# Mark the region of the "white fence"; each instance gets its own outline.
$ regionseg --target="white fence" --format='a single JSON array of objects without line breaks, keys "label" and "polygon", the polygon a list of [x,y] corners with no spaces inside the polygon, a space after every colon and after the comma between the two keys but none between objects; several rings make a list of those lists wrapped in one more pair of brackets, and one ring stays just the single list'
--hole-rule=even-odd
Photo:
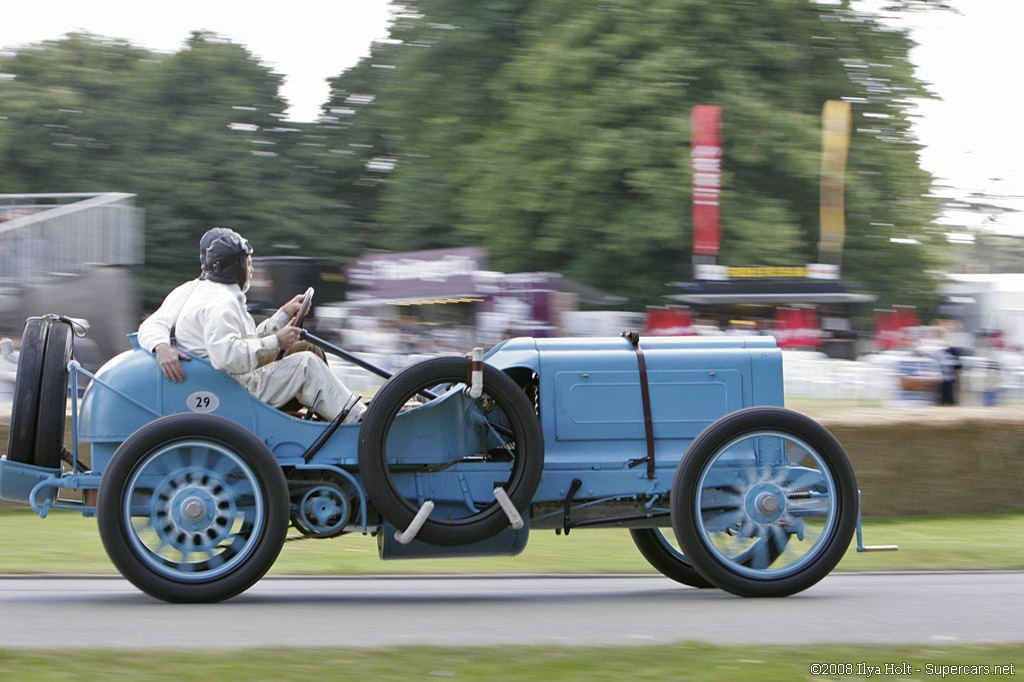
[{"label": "white fence", "polygon": [[[900,396],[898,364],[908,354],[895,352],[865,356],[855,361],[828,358],[820,353],[801,351],[783,351],[783,369],[787,396],[796,396],[823,400],[844,399],[897,402]],[[999,398],[1001,402],[1024,400],[1024,359],[1018,354],[1008,354],[1000,358],[999,387]],[[977,358],[965,357],[960,375],[960,404],[981,404],[982,370]]]}]

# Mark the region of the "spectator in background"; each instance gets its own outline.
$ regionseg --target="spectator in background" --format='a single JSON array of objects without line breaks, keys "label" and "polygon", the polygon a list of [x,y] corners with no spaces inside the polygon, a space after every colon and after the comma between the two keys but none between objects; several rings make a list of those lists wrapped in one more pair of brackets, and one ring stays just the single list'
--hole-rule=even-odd
[{"label": "spectator in background", "polygon": [[997,405],[999,389],[1002,381],[1001,368],[991,340],[993,333],[986,331],[981,331],[978,335],[978,341],[976,350],[977,366],[980,376],[980,390],[982,398],[982,404],[989,407]]},{"label": "spectator in background", "polygon": [[939,385],[939,397],[938,404],[943,405],[956,405],[959,373],[962,367],[961,361],[954,348],[947,346],[938,351],[936,359],[939,363],[942,379]]},{"label": "spectator in background", "polygon": [[900,361],[897,367],[897,371],[900,389],[900,404],[905,406],[924,405],[934,405],[939,394],[939,388],[943,380],[943,376],[940,365],[926,348],[918,347],[911,354]]}]

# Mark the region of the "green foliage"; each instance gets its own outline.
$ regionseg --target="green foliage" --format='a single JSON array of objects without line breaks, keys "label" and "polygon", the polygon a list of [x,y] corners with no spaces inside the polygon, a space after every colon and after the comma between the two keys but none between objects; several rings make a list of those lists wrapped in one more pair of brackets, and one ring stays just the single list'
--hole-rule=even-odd
[{"label": "green foliage", "polygon": [[[762,682],[867,678],[877,666],[882,672],[904,664],[926,673],[897,679],[981,679],[981,676],[952,672],[970,665],[989,665],[991,678],[1020,671],[1021,644],[917,645],[810,644],[793,645],[734,643],[723,645],[692,641],[638,646],[636,633],[624,634],[617,646],[588,646],[557,644],[538,646],[484,646],[451,638],[443,647],[395,646],[384,648],[270,647],[231,649],[222,644],[208,650],[131,650],[74,648],[74,642],[62,642],[62,648],[28,650],[0,649],[0,664],[11,679],[56,682],[99,679],[149,682],[285,680],[346,680],[384,682],[433,679],[478,680],[500,679],[506,682],[629,682],[752,680]],[[812,663],[832,663],[840,670],[865,670],[857,676],[811,675]]]},{"label": "green foliage", "polygon": [[554,270],[632,298],[637,306],[653,302],[691,259],[689,112],[696,103],[722,106],[725,149],[722,212],[724,236],[719,262],[734,264],[791,264],[817,261],[821,111],[825,100],[844,98],[854,103],[854,131],[848,168],[848,222],[844,276],[887,301],[926,302],[933,288],[934,250],[889,244],[890,235],[932,244],[938,236],[928,231],[938,206],[927,197],[932,178],[918,167],[918,146],[910,131],[908,99],[928,95],[906,59],[911,43],[904,34],[848,7],[793,0],[756,3],[694,0],[632,0],[620,3],[419,0],[412,11],[399,18],[392,34],[405,43],[377,47],[371,62],[386,66],[370,81],[365,70],[339,76],[332,105],[359,88],[372,88],[373,104],[356,109],[351,127],[368,133],[366,157],[383,154],[395,160],[396,168],[375,184],[378,195],[366,220],[378,224],[374,246],[407,249],[471,244],[490,247],[494,266],[506,270]]},{"label": "green foliage", "polygon": [[[929,194],[932,178],[918,167],[918,146],[910,128],[909,100],[928,95],[907,61],[908,36],[842,4],[794,0],[627,0],[617,3],[540,0],[418,0],[397,8],[391,41],[375,45],[371,57],[332,81],[332,94],[317,124],[288,123],[278,91],[282,79],[242,46],[208,33],[196,33],[174,54],[154,53],[122,41],[78,33],[0,57],[0,99],[0,185],[4,192],[126,191],[136,193],[146,213],[145,307],[151,308],[170,287],[195,273],[196,241],[213,224],[234,227],[249,237],[260,255],[272,255],[279,244],[344,262],[367,249],[406,250],[451,246],[487,246],[497,270],[553,270],[631,299],[633,307],[658,302],[668,282],[685,277],[691,258],[689,115],[696,103],[722,106],[725,151],[721,217],[724,231],[720,264],[799,264],[817,261],[821,110],[828,98],[852,101],[855,118],[848,165],[844,278],[881,297],[878,305],[932,302],[943,241],[932,225],[938,206]],[[896,11],[938,4],[899,0]],[[916,240],[920,245],[890,243],[890,236]]]},{"label": "green foliage", "polygon": [[0,63],[0,70],[14,75],[13,80],[0,81],[0,185],[8,192],[124,191],[138,194],[138,205],[146,210],[146,247],[143,289],[146,307],[152,308],[173,285],[196,274],[197,243],[202,233],[214,225],[230,226],[248,237],[259,254],[270,255],[275,244],[297,245],[306,253],[341,259],[358,254],[344,239],[345,225],[339,214],[340,203],[318,192],[313,179],[320,170],[309,162],[318,136],[312,126],[295,126],[284,122],[285,105],[278,92],[282,78],[260,63],[243,47],[207,33],[194,33],[181,51],[170,55],[152,53],[122,42],[81,34],[21,50]]},{"label": "green foliage", "polygon": [[966,272],[1019,273],[1024,265],[1024,236],[1001,235],[980,231],[975,234],[974,243],[958,245],[955,251],[955,257],[958,267]]},{"label": "green foliage", "polygon": [[[897,645],[827,644],[801,642],[797,645],[733,643],[724,645],[691,641],[639,646],[634,632],[613,646],[568,646],[563,643],[540,646],[506,645],[486,647],[452,638],[443,647],[395,646],[384,648],[307,648],[262,646],[245,649],[210,648],[209,652],[190,650],[128,650],[75,648],[72,641],[59,648],[28,650],[0,649],[0,663],[11,679],[41,682],[105,679],[149,682],[285,680],[345,680],[387,682],[436,679],[475,680],[501,679],[505,682],[629,682],[752,680],[761,682],[868,678],[876,667],[884,672],[905,665],[925,673],[896,679],[979,679],[983,676],[946,671],[963,670],[970,665],[989,665],[988,679],[1020,671],[1021,644]],[[855,676],[811,675],[812,663],[832,663],[840,670],[867,670]]]}]

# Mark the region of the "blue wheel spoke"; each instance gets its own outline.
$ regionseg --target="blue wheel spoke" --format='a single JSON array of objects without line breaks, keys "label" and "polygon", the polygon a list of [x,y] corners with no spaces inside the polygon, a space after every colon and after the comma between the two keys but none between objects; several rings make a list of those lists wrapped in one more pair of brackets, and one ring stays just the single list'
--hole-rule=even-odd
[{"label": "blue wheel spoke", "polygon": [[737,523],[744,518],[744,512],[740,509],[732,510],[703,516],[703,524],[706,530],[711,533],[720,533],[725,531]]},{"label": "blue wheel spoke", "polygon": [[749,551],[750,557],[747,563],[751,567],[763,570],[768,568],[771,562],[769,547],[769,539],[766,537],[758,537],[752,546]]},{"label": "blue wheel spoke", "polygon": [[770,527],[771,539],[777,549],[780,553],[785,550],[785,548],[788,543],[790,535],[780,525],[776,524]]},{"label": "blue wheel spoke", "polygon": [[226,489],[230,491],[230,495],[238,505],[242,505],[244,501],[251,505],[254,498],[254,492],[250,482],[245,479],[240,479],[236,480],[229,480],[225,482]]},{"label": "blue wheel spoke", "polygon": [[[821,489],[825,487],[825,478],[821,471],[814,469],[806,469],[802,470],[796,470],[800,472],[791,479],[785,479],[778,484],[783,487],[789,492],[794,492],[803,490],[808,488]],[[791,471],[790,473],[796,473]]]},{"label": "blue wheel spoke", "polygon": [[241,551],[248,540],[250,536],[241,532],[228,535],[220,545],[223,554],[227,554],[231,557]]},{"label": "blue wheel spoke", "polygon": [[702,492],[701,501],[701,509],[702,513],[713,511],[724,511],[738,509],[742,503],[742,497],[737,491],[719,489],[706,490]]},{"label": "blue wheel spoke", "polygon": [[219,474],[221,478],[226,478],[231,474],[243,474],[236,463],[224,458],[217,458],[213,452],[207,453],[207,460],[205,466],[208,470],[216,474]]},{"label": "blue wheel spoke", "polygon": [[749,519],[745,519],[738,532],[738,536],[744,538],[750,538],[756,535],[758,529],[758,525]]}]

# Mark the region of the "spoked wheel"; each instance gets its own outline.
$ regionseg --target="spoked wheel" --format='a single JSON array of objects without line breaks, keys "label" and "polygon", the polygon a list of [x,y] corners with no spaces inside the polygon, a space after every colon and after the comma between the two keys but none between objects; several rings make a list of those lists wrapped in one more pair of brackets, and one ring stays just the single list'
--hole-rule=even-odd
[{"label": "spoked wheel", "polygon": [[282,470],[261,440],[235,422],[212,415],[179,414],[159,419],[138,430],[117,449],[102,477],[97,508],[101,539],[111,560],[128,580],[152,596],[171,602],[212,602],[230,598],[246,590],[264,575],[281,551],[288,525],[288,490]]},{"label": "spoked wheel", "polygon": [[[407,529],[427,500],[438,505],[414,537],[438,545],[468,544],[485,539],[509,526],[509,518],[496,499],[494,490],[501,487],[519,513],[527,508],[540,481],[543,465],[543,441],[536,412],[521,388],[506,373],[484,364],[482,396],[473,399],[464,392],[468,360],[456,356],[431,359],[410,367],[394,375],[375,396],[363,420],[359,438],[359,470],[371,501],[385,519],[399,529]],[[426,390],[435,397],[423,397]]]},{"label": "spoked wheel", "polygon": [[680,550],[668,536],[659,528],[643,529],[631,529],[630,534],[635,544],[643,556],[651,565],[665,576],[685,585],[700,588],[710,588],[715,586],[696,571]]},{"label": "spoked wheel", "polygon": [[684,554],[704,578],[723,589],[742,596],[785,596],[809,588],[832,570],[848,548],[856,525],[857,491],[854,473],[842,446],[825,428],[803,415],[782,408],[761,407],[742,410],[723,417],[705,429],[692,444],[678,467],[672,490],[672,524]]}]

